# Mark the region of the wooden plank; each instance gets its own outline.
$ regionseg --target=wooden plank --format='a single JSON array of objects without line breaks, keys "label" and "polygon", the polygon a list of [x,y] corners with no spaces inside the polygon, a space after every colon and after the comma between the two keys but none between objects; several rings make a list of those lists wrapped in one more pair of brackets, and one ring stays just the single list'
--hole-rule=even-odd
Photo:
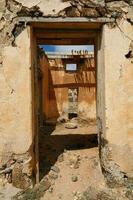
[{"label": "wooden plank", "polygon": [[84,38],[76,38],[70,39],[72,38],[67,39],[69,38],[65,39],[67,38],[63,39],[62,38],[60,39],[51,39],[37,38],[37,44],[39,45],[43,44],[50,45],[88,45],[86,44],[91,45],[95,44],[94,43],[94,39],[92,38],[82,39]]},{"label": "wooden plank", "polygon": [[88,87],[88,88],[92,87],[96,87],[96,83],[68,83],[64,84],[58,84],[50,85],[50,87],[57,88],[66,88],[64,87],[71,88],[84,87]]},{"label": "wooden plank", "polygon": [[44,34],[49,33],[49,34],[52,33],[59,33],[59,34],[64,32],[64,30],[66,34],[69,33],[80,33],[78,32],[83,33],[94,33],[99,32],[99,30],[93,29],[90,30],[86,29],[82,29],[74,27],[72,28],[74,29],[68,29],[64,28],[56,29],[51,28],[47,29],[43,28],[35,28],[34,31],[35,34],[44,33]]},{"label": "wooden plank", "polygon": [[92,31],[93,32],[83,32],[85,33],[79,32],[67,32],[69,33],[61,32],[60,33],[56,32],[52,31],[54,32],[46,32],[36,33],[36,37],[38,38],[42,38],[46,39],[50,38],[52,39],[57,38],[57,39],[61,38],[63,39],[67,39],[72,38],[70,39],[75,38],[95,38],[97,35],[97,33]]},{"label": "wooden plank", "polygon": [[[65,71],[64,67],[51,66],[50,69],[52,71]],[[89,67],[84,69],[83,67],[81,72],[85,72],[83,71],[89,72],[94,71],[95,73],[96,69],[95,67]]]}]

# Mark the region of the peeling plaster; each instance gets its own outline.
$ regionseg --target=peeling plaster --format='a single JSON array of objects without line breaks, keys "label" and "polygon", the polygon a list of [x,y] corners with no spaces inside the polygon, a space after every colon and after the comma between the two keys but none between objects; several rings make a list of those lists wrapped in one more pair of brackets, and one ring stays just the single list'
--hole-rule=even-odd
[{"label": "peeling plaster", "polygon": [[[2,0],[0,3],[0,17],[1,21],[0,28],[0,47],[3,52],[3,48],[7,46],[16,46],[15,42],[16,38],[26,29],[25,23],[18,23],[18,17],[22,16],[27,17],[25,16],[36,17],[50,17],[48,16],[55,17],[86,17],[90,18],[92,17],[96,18],[99,17],[114,18],[116,23],[109,23],[108,26],[113,29],[113,28],[117,27],[126,39],[127,38],[130,42],[129,49],[125,57],[128,59],[133,57],[133,41],[132,37],[126,34],[124,30],[123,31],[120,25],[122,20],[128,21],[131,25],[133,24],[132,7],[133,6],[132,1],[112,1],[108,0],[104,1],[96,0],[92,2],[92,1],[79,0],[69,1],[53,0],[48,1],[44,0],[28,0],[30,1],[22,0],[5,0],[7,1]],[[126,184],[128,179],[126,174],[120,170],[120,168],[115,161],[113,161],[108,141],[104,139],[103,134],[103,127],[102,121],[99,116],[98,120],[99,136],[99,145],[101,164],[103,172],[106,178],[108,183],[112,186],[112,184],[121,185]],[[4,76],[4,80],[10,91],[10,95],[15,94],[15,90],[10,84],[3,71],[1,76]],[[120,65],[119,74],[119,80],[123,75],[122,65]],[[2,69],[3,63],[3,55],[0,55],[0,66]],[[23,162],[26,163],[25,158],[21,158]],[[5,151],[2,155],[4,156]],[[29,161],[30,154],[28,158]]]}]

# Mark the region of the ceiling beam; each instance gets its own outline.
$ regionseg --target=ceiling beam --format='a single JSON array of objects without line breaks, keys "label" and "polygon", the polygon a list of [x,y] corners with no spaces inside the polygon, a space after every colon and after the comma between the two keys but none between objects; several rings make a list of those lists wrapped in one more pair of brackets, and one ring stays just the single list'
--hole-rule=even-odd
[{"label": "ceiling beam", "polygon": [[89,31],[91,32],[79,32],[81,31],[77,32],[66,32],[68,33],[64,32],[60,32],[56,31],[51,32],[45,31],[41,31],[43,32],[36,32],[35,34],[37,38],[41,38],[48,39],[48,38],[55,39],[55,38],[60,39],[58,38],[66,39],[81,38],[87,38],[85,39],[90,38],[95,38],[97,36],[97,32]]},{"label": "ceiling beam", "polygon": [[95,41],[94,43],[94,39],[89,38],[85,39],[77,38],[70,39],[72,38],[66,39],[51,39],[37,38],[37,44],[39,45],[43,44],[50,45],[88,45],[86,44],[90,45],[94,45]]}]

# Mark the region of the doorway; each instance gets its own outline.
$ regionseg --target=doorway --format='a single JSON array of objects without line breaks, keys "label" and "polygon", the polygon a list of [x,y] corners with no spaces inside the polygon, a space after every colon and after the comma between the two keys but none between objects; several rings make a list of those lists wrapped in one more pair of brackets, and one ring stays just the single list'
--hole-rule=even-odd
[{"label": "doorway", "polygon": [[68,118],[71,119],[75,117],[75,119],[78,115],[78,88],[68,88]]},{"label": "doorway", "polygon": [[[42,124],[38,124],[38,136],[39,144],[38,142],[39,158],[39,177],[41,181],[45,176],[59,189],[66,180],[65,178],[69,177],[70,188],[74,188],[76,186],[77,188],[84,189],[87,181],[88,173],[87,167],[90,165],[92,157],[98,157],[98,147],[96,129],[96,71],[96,38],[97,32],[91,30],[91,34],[84,26],[85,30],[73,30],[72,25],[70,25],[66,32],[58,27],[55,33],[49,26],[48,31],[43,28],[35,30],[37,39],[37,52],[38,58],[37,67],[41,71],[42,79],[41,88],[42,92],[38,92],[41,96],[41,101],[39,101],[39,108],[41,108],[41,117]],[[82,186],[78,183],[77,184],[79,178],[85,182]],[[90,52],[86,47],[92,48]],[[57,49],[58,45],[58,52],[57,50],[53,52],[53,49]],[[72,47],[71,51],[67,50]],[[85,49],[81,49],[83,45]],[[50,198],[49,193],[47,198]],[[85,160],[87,158],[87,163]],[[65,198],[70,198],[71,196]]]}]

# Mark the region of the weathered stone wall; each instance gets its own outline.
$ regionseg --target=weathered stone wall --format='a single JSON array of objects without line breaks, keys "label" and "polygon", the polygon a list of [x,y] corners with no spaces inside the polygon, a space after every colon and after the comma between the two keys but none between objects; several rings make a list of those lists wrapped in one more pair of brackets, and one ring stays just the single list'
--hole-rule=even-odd
[{"label": "weathered stone wall", "polygon": [[[98,121],[99,143],[101,163],[103,171],[110,182],[116,180],[116,183],[125,182],[126,176],[132,176],[133,166],[132,152],[133,140],[133,126],[132,128],[133,120],[132,112],[133,100],[132,87],[133,69],[132,64],[133,60],[133,30],[132,26],[133,22],[133,0],[118,1],[105,0],[97,0],[93,1],[87,0],[75,0],[71,1],[63,0],[33,0],[28,1],[24,0],[0,0],[0,103],[1,107],[0,116],[0,134],[1,132],[0,146],[1,174],[13,174],[12,180],[15,180],[16,175],[14,173],[15,165],[20,165],[18,172],[29,184],[29,177],[31,177],[33,164],[27,166],[28,172],[22,172],[24,163],[32,163],[33,138],[32,123],[31,89],[30,54],[30,31],[23,23],[18,24],[18,17],[23,16],[40,17],[38,16],[53,17],[82,17],[95,18],[99,17],[114,18],[115,22],[104,26],[101,34],[102,44],[100,52],[98,54],[102,56],[102,61],[100,65],[104,64],[104,69],[100,70],[106,75],[103,81],[104,76],[99,77],[99,81],[102,85],[101,89],[105,89],[105,92],[98,92],[101,103],[96,105],[102,105],[98,112]],[[17,182],[13,185],[20,187]],[[24,185],[27,186],[23,180]],[[99,46],[100,49],[100,41]]]}]

